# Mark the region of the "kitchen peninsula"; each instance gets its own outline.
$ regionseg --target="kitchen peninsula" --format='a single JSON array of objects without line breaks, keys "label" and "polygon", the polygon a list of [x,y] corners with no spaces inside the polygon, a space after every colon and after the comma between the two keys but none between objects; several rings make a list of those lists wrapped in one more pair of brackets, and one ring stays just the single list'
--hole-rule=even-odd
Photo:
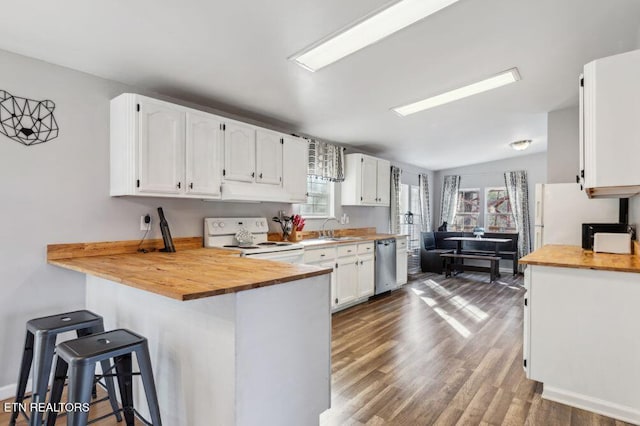
[{"label": "kitchen peninsula", "polygon": [[[200,238],[182,239],[176,238],[176,254],[153,251],[158,245],[157,240],[147,244],[148,253],[137,253],[137,242],[49,245],[47,263],[86,274],[86,308],[104,316],[106,329],[131,328],[148,338],[162,417],[165,424],[182,425],[318,424],[318,415],[330,406],[330,269],[313,266],[287,264],[264,260],[240,258],[233,250],[204,249]],[[142,386],[135,388],[135,402],[145,417],[147,413]]]},{"label": "kitchen peninsula", "polygon": [[558,245],[546,245],[521,259],[521,263],[528,265],[525,274],[525,286],[527,290],[524,303],[524,366],[527,377],[543,383],[543,398],[585,409],[636,424],[640,424],[640,370],[637,363],[640,358],[640,342],[637,331],[640,320],[640,259],[638,243],[634,242],[635,254],[628,255],[620,254],[594,253],[576,246]]}]

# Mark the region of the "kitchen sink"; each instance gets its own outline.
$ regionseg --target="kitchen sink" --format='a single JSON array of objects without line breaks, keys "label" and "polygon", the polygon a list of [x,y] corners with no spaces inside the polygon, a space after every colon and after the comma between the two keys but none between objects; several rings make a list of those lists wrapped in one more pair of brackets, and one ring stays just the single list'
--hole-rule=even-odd
[{"label": "kitchen sink", "polygon": [[364,238],[360,237],[352,237],[347,236],[343,237],[332,237],[326,238],[327,240],[336,241],[356,240],[361,240]]}]

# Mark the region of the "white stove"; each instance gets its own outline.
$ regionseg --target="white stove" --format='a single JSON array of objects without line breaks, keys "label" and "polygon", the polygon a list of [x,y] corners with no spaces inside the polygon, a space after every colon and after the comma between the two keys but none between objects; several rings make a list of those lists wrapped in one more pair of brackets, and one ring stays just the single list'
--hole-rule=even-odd
[{"label": "white stove", "polygon": [[[251,217],[249,218],[204,218],[204,246],[211,248],[232,249],[241,251],[241,256],[261,259],[265,259],[290,263],[303,263],[304,245],[297,243],[267,241],[269,228],[267,219],[262,217]],[[243,229],[253,234],[254,239],[251,245],[240,244],[236,238],[236,234]]]}]

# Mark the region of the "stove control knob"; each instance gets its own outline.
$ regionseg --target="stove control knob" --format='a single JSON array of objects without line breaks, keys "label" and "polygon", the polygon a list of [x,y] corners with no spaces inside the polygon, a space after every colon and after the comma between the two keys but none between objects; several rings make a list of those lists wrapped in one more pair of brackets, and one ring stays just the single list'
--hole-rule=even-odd
[{"label": "stove control knob", "polygon": [[219,222],[219,226],[220,228],[224,228],[225,227],[225,223],[223,222]]},{"label": "stove control knob", "polygon": [[263,226],[262,224],[264,223],[260,221],[256,221],[256,226],[258,227]]},{"label": "stove control knob", "polygon": [[217,228],[219,226],[217,222],[212,222],[212,224],[213,228]]}]

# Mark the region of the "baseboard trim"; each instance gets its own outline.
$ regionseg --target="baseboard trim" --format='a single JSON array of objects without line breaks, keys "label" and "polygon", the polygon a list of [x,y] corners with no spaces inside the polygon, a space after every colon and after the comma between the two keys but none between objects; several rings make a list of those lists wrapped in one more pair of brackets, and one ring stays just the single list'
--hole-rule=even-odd
[{"label": "baseboard trim", "polygon": [[636,424],[640,424],[640,411],[633,408],[613,403],[600,399],[545,385],[543,387],[542,398],[572,406],[578,408],[583,409],[620,420],[630,423]]},{"label": "baseboard trim", "polygon": [[[8,399],[14,399],[15,397],[17,385],[18,384],[14,383],[0,387],[0,402]],[[29,379],[26,386],[26,390],[30,395],[31,389],[31,379]]]}]

